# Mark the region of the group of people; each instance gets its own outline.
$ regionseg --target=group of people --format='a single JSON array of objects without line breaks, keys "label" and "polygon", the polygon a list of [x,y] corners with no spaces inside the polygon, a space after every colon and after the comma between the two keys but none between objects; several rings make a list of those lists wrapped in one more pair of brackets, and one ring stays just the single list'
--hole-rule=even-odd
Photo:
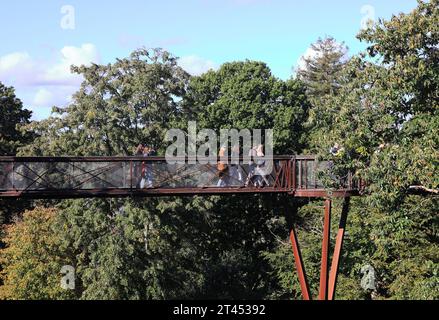
[{"label": "group of people", "polygon": [[[255,187],[262,187],[270,185],[269,181],[265,172],[264,173],[265,162],[262,158],[264,157],[263,145],[259,144],[250,149],[248,155],[250,159],[248,169],[248,173],[246,174],[241,164],[229,164],[228,161],[221,160],[222,157],[225,157],[227,150],[225,146],[221,147],[218,155],[220,159],[217,164],[217,173],[218,181],[216,185],[218,187],[225,187],[235,185],[243,186],[247,187],[251,185]],[[142,161],[140,165],[134,166],[134,173],[136,177],[139,177],[136,184],[136,188],[144,189],[145,188],[153,188],[153,172],[152,163],[147,161]],[[140,143],[135,150],[135,156],[139,157],[149,157],[156,156],[157,154],[154,148]],[[232,148],[232,157],[239,157],[240,153],[239,145]]]},{"label": "group of people", "polygon": [[[250,159],[248,173],[244,182],[244,170],[240,164],[232,164],[228,165],[226,161],[220,160],[217,165],[218,175],[219,179],[217,183],[217,187],[224,187],[238,183],[238,185],[247,187],[250,185],[257,187],[262,187],[270,185],[265,172],[265,162],[262,158],[264,157],[264,148],[262,144],[259,144],[250,149],[248,155]],[[239,157],[239,146],[234,146],[232,149],[232,157]],[[224,157],[227,150],[225,146],[220,148],[219,157]]]}]

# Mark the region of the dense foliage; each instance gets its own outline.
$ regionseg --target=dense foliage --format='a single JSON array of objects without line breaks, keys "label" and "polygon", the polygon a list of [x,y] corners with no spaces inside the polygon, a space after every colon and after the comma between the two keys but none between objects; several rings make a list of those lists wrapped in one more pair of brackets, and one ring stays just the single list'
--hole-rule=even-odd
[{"label": "dense foliage", "polygon": [[39,207],[31,211],[26,211],[23,215],[22,220],[10,225],[6,227],[6,232],[7,236],[3,239],[7,247],[0,251],[0,262],[3,269],[0,273],[4,285],[0,286],[0,299],[60,299],[73,297],[72,291],[62,289],[60,273],[62,266],[66,264],[69,260],[67,250],[61,246],[61,239],[53,229],[56,218],[57,211],[55,209]]},{"label": "dense foliage", "polygon": [[11,87],[7,87],[0,82],[0,112],[1,116],[0,121],[0,155],[4,156],[11,155],[15,155],[17,148],[22,146],[25,144],[30,142],[31,136],[29,132],[24,134],[20,131],[20,127],[30,122],[31,115],[31,111],[24,109],[21,100],[16,97],[14,89]]},{"label": "dense foliage", "polygon": [[[339,289],[339,298],[362,297],[361,289],[353,279],[360,279],[362,266],[371,265],[376,271],[376,288],[367,296],[375,298],[418,299],[438,299],[439,290],[438,264],[439,258],[438,233],[438,194],[439,124],[438,104],[439,98],[439,47],[439,11],[438,0],[420,4],[417,9],[407,15],[401,14],[388,21],[381,21],[375,26],[360,33],[359,38],[370,43],[367,53],[351,58],[339,73],[339,84],[337,92],[328,93],[323,91],[318,104],[313,106],[310,113],[317,116],[311,119],[311,139],[310,148],[324,158],[334,160],[334,172],[342,178],[349,169],[368,182],[363,198],[354,200],[351,206],[347,239],[340,285],[351,287],[346,290]],[[318,240],[311,242],[314,229],[321,219],[312,222],[312,208],[306,206],[299,214],[306,222],[301,229],[306,242],[304,252],[305,260],[313,269],[312,274],[318,274],[317,264]],[[329,154],[330,147],[339,144],[341,151],[334,156]],[[277,265],[286,255],[269,257]],[[287,269],[278,269],[278,276],[284,279]],[[307,72],[312,74],[317,72],[311,68]],[[317,56],[316,60],[322,60],[323,54]],[[312,101],[316,101],[315,92]]]},{"label": "dense foliage", "polygon": [[[31,131],[21,131],[22,127],[30,123],[31,111],[24,108],[21,100],[16,97],[14,88],[6,86],[0,82],[0,156],[12,156],[16,154],[18,148],[24,146],[32,141],[33,135]],[[11,222],[12,216],[17,212],[24,210],[28,205],[28,203],[23,201],[19,203],[2,199],[0,199],[0,224]]]}]

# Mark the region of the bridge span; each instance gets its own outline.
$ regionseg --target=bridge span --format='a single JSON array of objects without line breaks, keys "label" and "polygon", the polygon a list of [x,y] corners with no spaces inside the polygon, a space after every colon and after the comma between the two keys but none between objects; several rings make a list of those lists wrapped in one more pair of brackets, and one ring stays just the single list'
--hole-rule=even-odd
[{"label": "bridge span", "polygon": [[[296,197],[326,197],[328,193],[319,177],[319,173],[329,169],[329,162],[320,161],[314,156],[274,156],[271,173],[267,175],[257,174],[260,167],[257,160],[251,163],[242,159],[226,166],[220,166],[216,163],[201,164],[185,157],[174,164],[167,163],[165,157],[0,157],[0,198],[78,198],[101,197],[158,196],[263,193],[286,193]],[[358,193],[359,184],[349,173],[341,182],[341,189],[330,192],[332,197],[349,197]]]}]

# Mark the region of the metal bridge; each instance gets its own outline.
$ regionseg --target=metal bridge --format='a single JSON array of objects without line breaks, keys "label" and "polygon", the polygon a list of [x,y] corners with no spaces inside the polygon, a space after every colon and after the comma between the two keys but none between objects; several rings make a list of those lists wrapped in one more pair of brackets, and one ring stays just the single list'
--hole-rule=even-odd
[{"label": "metal bridge", "polygon": [[[247,162],[241,158],[231,164],[223,171],[214,163],[201,164],[186,158],[173,164],[167,163],[165,157],[0,157],[0,197],[19,198],[69,198],[147,196],[260,193],[286,193],[298,197],[324,197],[328,194],[319,178],[319,173],[329,169],[329,162],[320,161],[314,156],[274,156],[271,173],[265,176],[255,175],[256,164]],[[346,197],[358,193],[359,185],[349,173],[340,183],[341,188],[331,192],[331,196]]]},{"label": "metal bridge", "polygon": [[[337,276],[349,205],[349,198],[359,194],[361,183],[349,174],[342,178],[337,178],[340,189],[329,192],[319,178],[322,171],[330,174],[331,163],[319,160],[314,156],[275,156],[270,164],[271,172],[266,174],[257,173],[261,166],[266,166],[267,162],[247,162],[241,158],[224,166],[220,159],[212,163],[201,164],[188,158],[183,158],[175,164],[168,163],[164,157],[0,157],[0,198],[20,199],[69,198],[150,196],[169,196],[218,194],[283,193],[295,197],[316,197],[325,198],[319,295],[320,300],[334,299]],[[303,298],[307,300],[312,300],[295,228],[292,224],[290,230],[290,237]],[[331,268],[329,268],[331,201],[332,197],[345,197],[334,249]],[[293,211],[297,214],[297,207],[293,207]]]}]

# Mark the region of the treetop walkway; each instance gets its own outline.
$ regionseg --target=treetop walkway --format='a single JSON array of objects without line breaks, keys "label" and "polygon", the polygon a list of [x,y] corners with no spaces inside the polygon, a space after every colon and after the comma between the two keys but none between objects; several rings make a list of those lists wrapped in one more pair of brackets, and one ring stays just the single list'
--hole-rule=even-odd
[{"label": "treetop walkway", "polygon": [[[225,170],[215,163],[200,163],[184,157],[175,163],[168,163],[164,157],[139,157],[0,157],[0,197],[19,198],[76,198],[99,197],[154,196],[258,193],[286,193],[296,197],[327,197],[328,192],[319,178],[319,173],[329,169],[330,163],[318,160],[315,156],[273,156],[271,173],[257,175],[258,161],[249,162],[241,158],[230,161]],[[330,193],[333,197],[345,197],[358,194],[359,184],[349,173],[340,183],[341,188]]]}]

